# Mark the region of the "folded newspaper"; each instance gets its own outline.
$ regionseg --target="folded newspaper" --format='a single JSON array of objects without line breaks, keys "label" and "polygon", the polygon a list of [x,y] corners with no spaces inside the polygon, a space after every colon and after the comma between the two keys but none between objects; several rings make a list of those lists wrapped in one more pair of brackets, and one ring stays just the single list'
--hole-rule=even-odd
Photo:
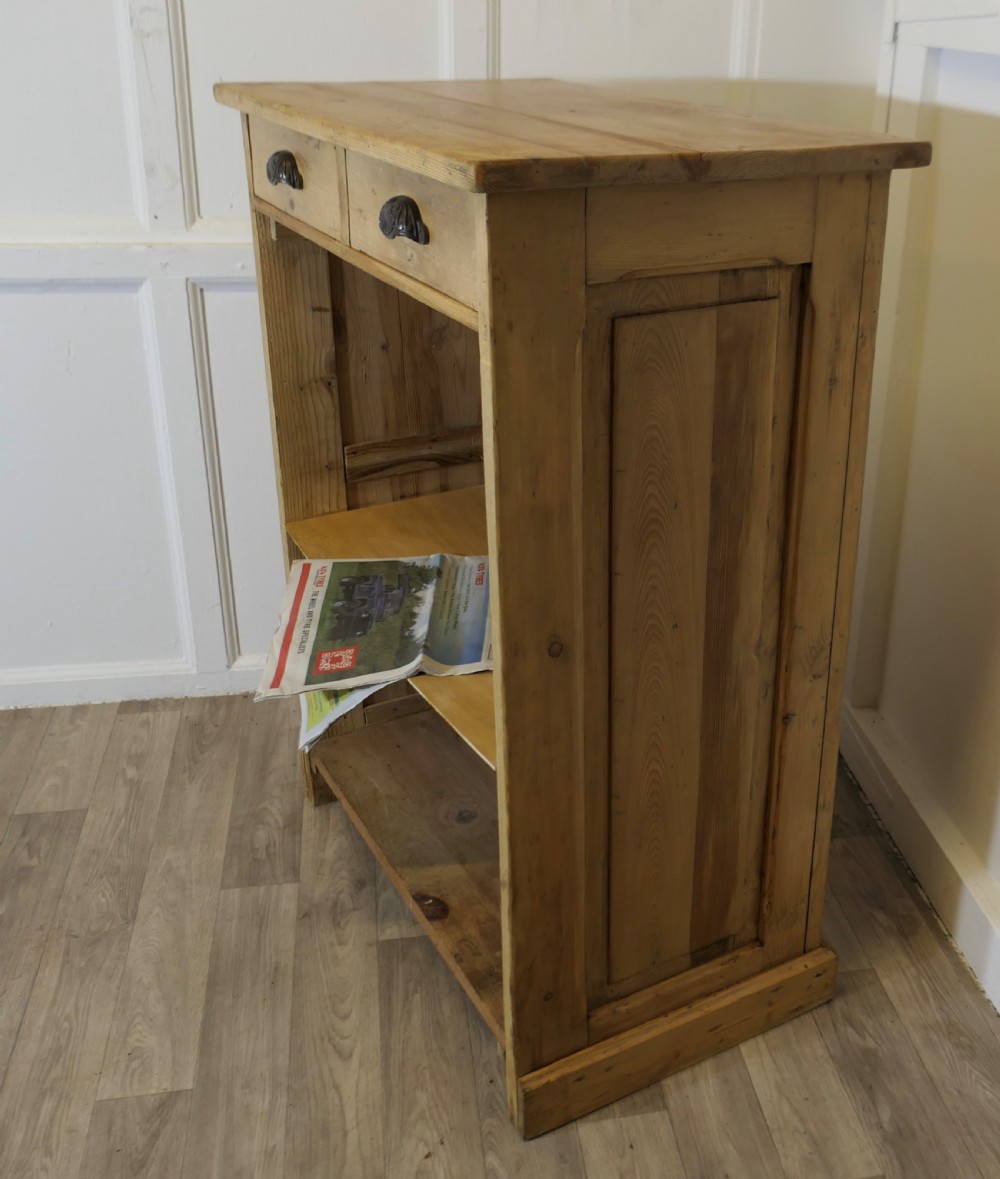
[{"label": "folded newspaper", "polygon": [[[364,697],[346,701],[345,689],[370,689],[423,672],[442,676],[487,670],[492,666],[488,558],[439,554],[395,560],[317,560],[293,562],[283,603],[280,624],[274,636],[256,699],[290,695],[322,689],[335,690],[339,698],[331,703],[340,716]],[[316,713],[329,713],[329,701],[316,701]]]}]

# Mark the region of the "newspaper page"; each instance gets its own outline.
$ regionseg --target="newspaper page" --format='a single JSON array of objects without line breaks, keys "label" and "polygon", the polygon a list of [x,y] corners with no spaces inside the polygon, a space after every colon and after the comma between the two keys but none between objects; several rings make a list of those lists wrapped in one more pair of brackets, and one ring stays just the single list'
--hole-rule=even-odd
[{"label": "newspaper page", "polygon": [[312,560],[294,562],[285,594],[279,627],[274,636],[256,699],[290,695],[316,689],[352,689],[381,685],[425,671],[431,674],[458,674],[489,669],[492,665],[488,558],[438,554],[394,560]]},{"label": "newspaper page", "polygon": [[340,690],[319,690],[307,691],[300,694],[300,717],[299,750],[308,751],[335,721],[362,702],[383,685],[373,685],[365,688]]}]

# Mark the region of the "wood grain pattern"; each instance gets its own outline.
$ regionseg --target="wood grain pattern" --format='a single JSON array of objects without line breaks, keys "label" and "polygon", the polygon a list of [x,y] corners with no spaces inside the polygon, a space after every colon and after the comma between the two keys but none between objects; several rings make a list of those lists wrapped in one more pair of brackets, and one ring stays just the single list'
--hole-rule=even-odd
[{"label": "wood grain pattern", "polygon": [[[731,1175],[746,1179],[769,1179],[782,1174],[781,1162],[762,1114],[754,1088],[739,1052],[731,1051],[707,1060],[698,1068],[668,1078],[663,1085],[680,1154],[688,1175],[712,1179],[716,1176]],[[800,1179],[799,1174],[789,1173],[788,1179]]]},{"label": "wood grain pattern", "polygon": [[456,987],[434,987],[434,982],[445,970],[426,939],[398,939],[378,944],[382,1043],[382,1082],[385,1104],[385,1175],[410,1175],[424,1179],[485,1179],[472,1061],[467,1007]]},{"label": "wood grain pattern", "polygon": [[642,185],[593,189],[587,197],[587,282],[593,283],[613,282],[676,271],[680,273],[740,266],[794,265],[809,262],[813,247],[816,181],[809,177],[784,181],[752,181],[723,184],[675,185]]},{"label": "wood grain pattern", "polygon": [[100,1087],[101,1099],[189,1089],[193,1085],[220,881],[226,848],[229,813],[248,702],[244,696],[186,700],[171,759],[170,775],[157,818],[154,849],[150,858],[107,1041]]},{"label": "wood grain pattern", "polygon": [[[586,1119],[525,1144],[506,1118],[503,1065],[494,1036],[472,1011],[455,1009],[456,987],[445,969],[420,970],[421,1003],[440,1009],[451,1022],[471,1016],[472,1082],[465,1058],[429,1063],[435,1100],[461,1110],[462,1128],[425,1161],[429,1105],[421,1092],[395,1091],[393,1154],[432,1170],[439,1157],[454,1171],[500,1179],[608,1179],[609,1175],[715,1179],[720,1174],[754,1175],[766,1160],[766,1179],[808,1179],[815,1174],[861,1179],[991,1175],[1000,1123],[995,1079],[1000,1073],[1000,1023],[880,830],[870,823],[856,789],[841,778],[827,917],[837,935],[834,945],[861,973],[845,976],[830,1006],[620,1101]],[[288,955],[295,940],[291,1013],[280,1049],[290,1060],[284,1154],[248,1164],[243,1141],[227,1132],[224,1101],[208,1121],[225,1139],[223,1162],[184,1159],[191,1092],[97,1101],[95,1081],[110,1011],[102,996],[115,988],[107,955],[118,943],[104,937],[84,951],[74,937],[77,974],[64,973],[56,1002],[49,959],[38,974],[14,1053],[21,1063],[0,1090],[2,1174],[65,1179],[188,1179],[217,1164],[224,1174],[283,1174],[284,1179],[389,1176],[383,1157],[383,1093],[374,865],[342,808],[305,809],[298,906],[284,906]],[[151,734],[135,727],[169,725],[156,738],[161,789],[180,706],[143,703],[121,708],[85,826],[87,843],[57,906],[62,923],[74,908],[90,928],[112,928],[136,908],[158,807],[155,765],[139,752]],[[53,832],[71,815],[17,815],[9,831],[0,875],[0,941],[16,948],[8,922],[11,915],[47,946],[62,935],[52,908],[58,870]],[[275,1117],[276,1092],[253,1082],[244,1092],[243,1127]],[[230,954],[231,974],[216,973],[221,995],[242,995],[246,963]],[[412,934],[414,928],[389,919],[380,931],[386,938]],[[413,1050],[442,1055],[423,1031]],[[270,1003],[254,1011],[254,1029],[268,1022]],[[779,1160],[763,1145],[761,1111]],[[409,1050],[405,1031],[397,1051]]]},{"label": "wood grain pattern", "polygon": [[611,773],[609,972],[611,981],[632,977],[653,966],[673,974],[688,965],[691,946],[691,913],[699,782],[699,735],[702,707],[717,311],[709,309],[630,317],[615,322],[612,432]]},{"label": "wood grain pattern", "polygon": [[839,898],[887,996],[939,1090],[946,1115],[962,1128],[962,1137],[985,1174],[1000,1171],[1000,1141],[991,1122],[1000,1106],[1000,1026],[983,1010],[974,980],[948,951],[945,936],[914,902],[913,890],[906,887],[872,838],[841,839],[831,851],[831,871]]},{"label": "wood grain pattern", "polygon": [[[347,155],[351,246],[392,266],[472,307],[477,307],[477,282],[475,244],[475,222],[481,211],[477,198],[419,173],[404,170],[349,149]],[[389,198],[396,195],[405,195],[416,201],[421,217],[429,232],[429,240],[422,245],[400,237],[388,240],[381,231],[379,221],[380,209]]]},{"label": "wood grain pattern", "polygon": [[791,387],[776,385],[781,304],[775,299],[727,305],[718,314],[705,631],[698,802],[691,921],[699,945],[731,948],[757,938],[763,831],[776,666],[775,643],[780,603],[777,584],[768,575],[783,544],[785,458],[790,421]]},{"label": "wood grain pattern", "polygon": [[[307,222],[336,238],[347,238],[347,211],[338,199],[341,187],[341,163],[337,149],[333,144],[307,136],[256,118],[249,120],[250,170],[253,192],[266,201]],[[279,149],[293,154],[304,183],[299,191],[285,184],[273,185],[268,178],[266,168],[269,157]]]},{"label": "wood grain pattern", "polygon": [[383,1174],[383,1090],[380,1066],[379,980],[376,941],[374,862],[340,806],[307,811],[303,827],[302,870],[296,922],[293,1002],[290,1033],[288,1105],[283,1174],[296,1179],[324,1179],[328,1175],[375,1176]]},{"label": "wood grain pattern", "polygon": [[19,815],[12,817],[5,836],[0,842],[0,1046],[0,1082],[6,1069],[45,945],[46,933],[58,903],[85,816],[84,811],[67,811],[61,813]]},{"label": "wood grain pattern", "polygon": [[836,970],[836,957],[828,950],[816,950],[637,1028],[610,1038],[519,1079],[519,1125],[527,1137],[533,1137],[699,1061],[827,1001],[833,992]]},{"label": "wood grain pattern", "polygon": [[299,769],[296,755],[298,743],[299,713],[298,701],[276,700],[248,708],[238,753],[222,877],[222,888],[296,882],[299,878],[299,854],[302,815],[299,796]]},{"label": "wood grain pattern", "polygon": [[579,1179],[586,1171],[576,1126],[561,1127],[531,1143],[525,1142],[510,1119],[506,1094],[505,1069],[501,1047],[480,1020],[470,1019],[470,1033],[481,1146],[487,1179],[519,1179],[523,1176],[540,1179]]},{"label": "wood grain pattern", "polygon": [[487,552],[485,505],[483,487],[473,487],[294,522],[288,526],[288,533],[307,558],[317,559],[341,556],[387,558],[449,552],[477,555]]},{"label": "wood grain pattern", "polygon": [[196,1174],[207,1179],[228,1179],[235,1174],[259,1175],[280,1174],[284,1155],[289,1063],[288,1047],[292,996],[292,971],[298,888],[297,884],[226,890],[219,893],[211,962],[185,1153],[184,1174]]},{"label": "wood grain pattern", "polygon": [[445,428],[420,435],[345,446],[345,469],[348,482],[353,482],[471,463],[482,463],[482,426],[466,426]]},{"label": "wood grain pattern", "polygon": [[53,713],[50,708],[37,708],[5,711],[0,711],[0,836],[6,828],[9,817],[13,813],[28,777]]},{"label": "wood grain pattern", "polygon": [[608,1118],[604,1111],[580,1119],[577,1125],[587,1176],[614,1176],[618,1179],[685,1179],[687,1172],[680,1156],[670,1117],[663,1111],[647,1113],[624,1114]]},{"label": "wood grain pattern", "polygon": [[830,651],[829,703],[824,728],[806,939],[807,949],[819,943],[839,751],[840,712],[845,680],[857,554],[875,344],[890,175],[874,175],[871,180],[858,325],[858,346],[856,350],[841,529],[841,543]]},{"label": "wood grain pattern", "polygon": [[467,676],[439,677],[424,675],[415,677],[408,682],[431,706],[479,755],[493,769],[496,764],[496,733],[494,713],[494,688],[492,671]]},{"label": "wood grain pattern", "polygon": [[184,1091],[96,1102],[91,1119],[79,1179],[182,1179],[185,1144],[190,1113],[191,1091]]},{"label": "wood grain pattern", "polygon": [[118,708],[117,704],[85,704],[58,709],[47,728],[17,806],[19,813],[46,812],[86,808],[90,801]]},{"label": "wood grain pattern", "polygon": [[[478,340],[470,328],[358,269],[333,261],[331,265],[335,319],[339,386],[342,398],[345,457],[354,447],[391,449],[396,439],[425,438],[452,430],[479,430],[481,421]],[[472,462],[457,465],[437,464],[407,473],[384,474],[377,480],[353,481],[348,490],[349,505],[357,507],[482,483],[481,467]]]},{"label": "wood grain pattern", "polygon": [[488,767],[431,712],[424,712],[320,742],[310,755],[379,862],[498,1038],[503,1028],[496,781]]},{"label": "wood grain pattern", "polygon": [[886,1179],[908,1179],[916,1175],[946,1175],[961,1179],[983,1179],[984,1173],[976,1165],[963,1134],[939,1134],[943,1094],[930,1078],[874,971],[858,971],[843,976],[836,1002],[817,1012],[815,1018],[830,1053],[845,1081],[857,1116],[866,1133]]},{"label": "wood grain pattern", "polygon": [[502,910],[505,1025],[509,1097],[517,1075],[579,1048],[586,1042],[584,806],[583,785],[584,649],[602,635],[584,634],[583,525],[573,507],[581,492],[583,439],[581,354],[585,314],[583,193],[567,191],[491,197],[480,229],[479,262],[484,288],[480,301],[484,441],[493,621],[501,872],[505,885]]},{"label": "wood grain pattern", "polygon": [[[740,1050],[786,1175],[805,1179],[865,1179],[880,1172],[880,1164],[850,1102],[848,1092],[811,1015],[807,1015],[791,1024],[783,1025],[741,1045]],[[826,1131],[829,1126],[838,1126],[838,1133],[833,1137]]]},{"label": "wood grain pattern", "polygon": [[[828,172],[922,166],[931,158],[929,144],[858,132],[840,132],[816,126],[631,95],[624,91],[546,80],[330,85],[294,83],[220,83],[214,88],[217,101],[427,175],[465,189],[488,192],[523,188],[768,178]],[[483,109],[493,107],[498,114],[484,125]]]},{"label": "wood grain pattern", "polygon": [[761,914],[762,936],[770,961],[780,961],[805,946],[822,755],[822,735],[829,710],[840,706],[829,694],[837,573],[841,535],[869,195],[869,177],[859,174],[820,179],[817,207],[816,237],[807,293],[789,501],[788,540],[779,649],[780,668],[765,853],[765,879]]},{"label": "wood grain pattern", "polygon": [[271,239],[266,218],[254,212],[254,242],[269,384],[282,523],[346,508],[339,398],[337,383],[328,256],[320,247],[299,238]]},{"label": "wood grain pattern", "polygon": [[153,843],[155,818],[166,777],[179,715],[174,709],[118,716],[49,934],[0,1093],[0,1173],[8,1179],[42,1175],[74,1176],[80,1164],[91,1108],[96,1097],[103,1054],[147,862]]},{"label": "wood grain pattern", "polygon": [[696,999],[735,984],[760,971],[763,961],[763,948],[755,944],[741,948],[684,971],[677,975],[592,1009],[589,1016],[590,1039],[593,1043],[684,1006]]},{"label": "wood grain pattern", "polygon": [[334,258],[350,265],[350,267],[410,296],[459,323],[475,331],[478,323],[478,313],[475,309],[360,251],[254,196],[250,201],[252,210],[279,231],[279,235],[302,238],[318,246]]}]

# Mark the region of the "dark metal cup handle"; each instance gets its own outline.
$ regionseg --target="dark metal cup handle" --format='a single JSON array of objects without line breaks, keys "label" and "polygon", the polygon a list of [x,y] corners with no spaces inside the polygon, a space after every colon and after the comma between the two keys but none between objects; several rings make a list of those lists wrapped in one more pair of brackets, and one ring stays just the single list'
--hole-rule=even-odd
[{"label": "dark metal cup handle", "polygon": [[280,150],[274,152],[269,158],[266,165],[266,173],[268,181],[273,185],[285,184],[296,190],[301,190],[304,186],[303,179],[294,156],[290,151]]},{"label": "dark metal cup handle", "polygon": [[410,197],[403,195],[398,195],[389,198],[381,208],[379,216],[379,227],[385,237],[390,239],[401,237],[411,240],[420,245],[426,245],[429,240],[429,231],[422,219],[416,202]]}]

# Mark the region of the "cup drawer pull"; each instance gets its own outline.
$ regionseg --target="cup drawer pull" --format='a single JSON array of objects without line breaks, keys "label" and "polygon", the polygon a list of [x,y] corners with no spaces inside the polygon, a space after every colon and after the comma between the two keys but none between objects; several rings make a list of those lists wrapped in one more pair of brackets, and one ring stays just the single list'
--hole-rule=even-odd
[{"label": "cup drawer pull", "polygon": [[273,185],[285,184],[296,190],[302,190],[304,186],[303,179],[294,156],[289,150],[277,150],[268,158],[266,166],[266,173],[268,181]]},{"label": "cup drawer pull", "polygon": [[410,196],[398,195],[389,198],[383,205],[379,214],[379,226],[383,235],[387,238],[403,237],[425,246],[429,240],[429,231],[422,219],[416,202]]}]

